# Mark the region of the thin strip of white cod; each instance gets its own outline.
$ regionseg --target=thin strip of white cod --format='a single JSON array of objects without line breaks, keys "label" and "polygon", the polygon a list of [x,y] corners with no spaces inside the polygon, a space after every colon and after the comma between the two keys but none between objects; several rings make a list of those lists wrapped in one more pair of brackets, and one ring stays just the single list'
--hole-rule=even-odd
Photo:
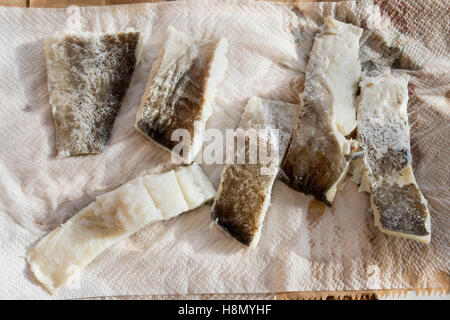
[{"label": "thin strip of white cod", "polygon": [[[242,131],[241,142],[245,139],[244,133],[255,133],[254,137],[258,137],[257,147],[261,148],[266,146],[271,149],[271,144],[277,144],[276,148],[272,149],[279,152],[278,157],[269,157],[268,161],[259,158],[257,163],[253,164],[249,163],[251,150],[249,144],[245,143],[245,163],[241,164],[237,163],[227,165],[222,172],[220,185],[211,210],[212,219],[225,231],[244,245],[255,247],[259,240],[263,222],[265,216],[270,204],[272,186],[278,174],[281,160],[287,148],[288,143],[293,131],[298,114],[299,105],[253,97],[249,101],[241,119],[239,127]],[[275,142],[268,134],[271,129],[279,129]],[[252,130],[263,130],[258,132]]]},{"label": "thin strip of white cod", "polygon": [[56,131],[56,148],[58,157],[64,157],[87,154],[100,153],[110,138],[114,123],[132,78],[133,73],[140,58],[142,38],[139,32],[129,29],[125,32],[111,33],[60,33],[46,39],[45,48],[47,63],[48,87]]},{"label": "thin strip of white cod", "polygon": [[115,190],[100,196],[92,203],[55,230],[40,240],[27,254],[27,258],[31,271],[39,282],[52,294],[56,293],[58,289],[78,276],[88,264],[92,262],[101,252],[152,222],[170,219],[186,211],[194,209],[213,199],[215,192],[214,188],[200,167],[196,163],[189,166],[183,167],[164,173],[140,177],[127,183]]},{"label": "thin strip of white cod", "polygon": [[374,214],[375,224],[382,232],[427,243],[430,243],[430,216],[427,206],[427,202],[419,189],[413,173],[411,164],[412,160],[410,146],[410,132],[407,111],[409,75],[394,76],[386,71],[374,77],[364,77],[360,84],[361,92],[357,115],[358,125],[357,129],[361,150],[364,154],[363,158],[362,189],[370,193],[371,197],[371,204]]},{"label": "thin strip of white cod", "polygon": [[[183,33],[177,31],[173,27],[169,27],[165,35],[165,40],[159,56],[153,64],[148,83],[142,101],[141,106],[136,116],[136,129],[161,147],[173,152],[187,163],[192,162],[202,146],[204,126],[212,113],[212,104],[218,88],[224,77],[228,64],[226,57],[228,46],[227,40],[223,38],[217,41],[198,41]],[[177,129],[185,129],[190,136],[190,140],[176,141],[172,136]],[[182,150],[172,149],[181,142]]]},{"label": "thin strip of white cod", "polygon": [[327,16],[322,32],[316,35],[306,72],[305,88],[302,97],[302,105],[300,115],[289,148],[282,165],[281,179],[292,188],[306,194],[311,194],[328,205],[332,204],[339,186],[345,178],[348,171],[349,163],[347,159],[350,152],[352,143],[345,138],[352,133],[356,126],[356,103],[355,99],[361,72],[361,67],[358,60],[359,40],[362,34],[362,29],[356,26],[340,22]]}]

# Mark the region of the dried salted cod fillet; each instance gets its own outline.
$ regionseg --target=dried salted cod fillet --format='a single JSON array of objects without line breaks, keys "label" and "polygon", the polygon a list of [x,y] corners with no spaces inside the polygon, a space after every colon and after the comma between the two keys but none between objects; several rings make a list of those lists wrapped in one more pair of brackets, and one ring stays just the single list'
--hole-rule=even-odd
[{"label": "dried salted cod fillet", "polygon": [[177,180],[183,194],[184,198],[187,203],[190,210],[197,207],[201,205],[205,202],[205,199],[212,199],[215,195],[215,190],[208,178],[197,164],[192,165],[178,168],[175,172]]},{"label": "dried salted cod fillet", "polygon": [[[240,128],[244,130],[263,129],[279,129],[279,141],[273,141],[267,136],[259,137],[259,148],[262,143],[278,143],[279,157],[269,162],[260,161],[256,164],[231,164],[226,166],[222,173],[220,185],[211,211],[212,217],[220,227],[244,245],[255,247],[258,243],[264,218],[270,204],[272,186],[278,174],[280,162],[285,152],[298,115],[298,105],[252,97],[249,101],[246,109],[241,117]],[[247,144],[245,154],[249,160],[249,149]],[[264,134],[263,130],[256,134]]]},{"label": "dried salted cod fillet", "polygon": [[430,241],[430,215],[427,208],[427,203],[416,182],[411,165],[410,134],[407,111],[409,76],[393,76],[388,71],[374,77],[364,77],[361,83],[361,94],[357,112],[358,128],[358,139],[364,155],[362,162],[363,166],[362,183],[366,185],[365,189],[371,194],[371,202],[376,225],[382,232],[427,243]]},{"label": "dried salted cod fillet", "polygon": [[50,293],[56,293],[59,288],[82,272],[84,268],[102,252],[114,244],[134,233],[151,222],[170,219],[185,211],[194,209],[211,200],[214,196],[215,190],[202,170],[197,164],[186,167],[181,167],[165,173],[140,177],[127,183],[115,190],[100,196],[92,203],[55,230],[40,240],[27,254],[27,260],[34,275]]},{"label": "dried salted cod fillet", "polygon": [[182,141],[184,148],[181,156],[184,161],[188,163],[192,162],[202,145],[203,137],[202,133],[205,125],[212,113],[212,103],[216,94],[217,87],[223,80],[228,64],[226,57],[228,46],[227,40],[223,38],[217,41],[198,41],[176,30],[170,26],[166,32],[164,45],[158,58],[153,64],[148,84],[139,110],[136,116],[136,128],[148,138],[170,151],[180,142],[172,140],[172,135],[176,129],[185,129],[190,135],[190,141]]},{"label": "dried salted cod fillet", "polygon": [[85,154],[100,153],[109,139],[115,120],[137,64],[139,60],[142,40],[139,32],[130,29],[124,32],[114,33],[69,33],[57,34],[46,39],[45,48],[47,62],[48,84],[50,96],[50,101],[56,129],[56,146],[58,158]]},{"label": "dried salted cod fillet", "polygon": [[311,194],[328,205],[333,202],[339,185],[344,179],[348,171],[349,163],[346,158],[351,149],[351,142],[344,137],[351,133],[356,127],[356,119],[355,110],[356,106],[355,97],[360,77],[361,69],[358,59],[359,45],[362,29],[354,25],[342,23],[327,16],[323,31],[317,35],[314,42],[306,72],[305,88],[302,98],[302,109],[287,153],[282,166],[281,179],[291,187],[306,194]]}]

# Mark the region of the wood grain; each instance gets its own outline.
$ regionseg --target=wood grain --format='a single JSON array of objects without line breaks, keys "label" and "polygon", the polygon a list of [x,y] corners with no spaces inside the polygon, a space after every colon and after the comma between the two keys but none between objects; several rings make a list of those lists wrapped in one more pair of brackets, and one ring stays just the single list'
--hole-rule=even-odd
[{"label": "wood grain", "polygon": [[0,6],[8,6],[23,7],[27,7],[28,3],[27,4],[27,0],[0,0]]},{"label": "wood grain", "polygon": [[[71,5],[86,6],[92,6],[113,5],[124,4],[139,3],[154,2],[171,1],[175,0],[28,0],[29,7],[52,8],[63,8],[67,7]],[[299,2],[317,2],[321,0],[296,0]],[[6,3],[11,2],[27,2],[25,1],[16,1],[0,0]],[[288,2],[293,0],[272,0],[270,1]],[[332,1],[340,1],[338,0],[329,0]]]},{"label": "wood grain", "polygon": [[29,0],[29,6],[31,7],[50,8],[48,7],[57,8],[63,8],[67,7],[71,5],[86,6],[98,6],[107,5],[128,4],[135,3],[156,2],[165,1],[163,0],[105,0]]}]

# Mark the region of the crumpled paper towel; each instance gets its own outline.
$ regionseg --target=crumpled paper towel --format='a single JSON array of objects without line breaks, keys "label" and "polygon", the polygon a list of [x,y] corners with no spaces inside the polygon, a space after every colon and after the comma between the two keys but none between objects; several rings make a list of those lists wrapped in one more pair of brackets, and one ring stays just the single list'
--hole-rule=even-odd
[{"label": "crumpled paper towel", "polygon": [[[255,250],[246,249],[211,224],[208,207],[186,213],[173,220],[151,225],[100,255],[82,274],[80,280],[61,290],[55,298],[80,298],[104,296],[131,296],[215,293],[259,293],[297,291],[421,288],[449,287],[450,155],[450,116],[449,33],[447,21],[450,7],[448,1],[372,1],[336,3],[286,3],[215,1],[195,1],[103,7],[56,9],[0,8],[0,229],[0,298],[50,298],[33,279],[23,257],[28,249],[39,239],[92,201],[96,195],[104,193],[140,175],[168,170],[171,166],[169,153],[151,143],[134,129],[134,120],[152,63],[160,48],[163,33],[170,24],[181,31],[199,38],[226,37],[230,43],[228,72],[215,101],[215,111],[207,127],[235,128],[246,101],[252,95],[296,103],[303,86],[305,68],[314,35],[326,15],[367,28],[362,38],[361,58],[364,68],[372,68],[379,64],[401,69],[411,75],[409,111],[413,159],[416,178],[429,204],[432,220],[432,240],[430,245],[384,235],[374,228],[367,195],[357,192],[357,186],[348,179],[343,191],[338,194],[333,208],[324,208],[308,196],[292,191],[278,181],[274,184],[272,204],[265,220],[260,243]],[[47,91],[44,38],[59,30],[107,31],[122,30],[132,26],[145,34],[144,54],[116,122],[110,143],[100,155],[55,159],[54,129]],[[203,165],[214,184],[218,186],[222,165]]]}]

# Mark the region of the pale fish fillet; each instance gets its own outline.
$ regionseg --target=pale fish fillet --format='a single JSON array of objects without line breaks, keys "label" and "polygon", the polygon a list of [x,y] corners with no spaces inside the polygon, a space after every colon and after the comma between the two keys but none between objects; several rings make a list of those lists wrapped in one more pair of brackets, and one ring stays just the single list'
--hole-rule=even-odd
[{"label": "pale fish fillet", "polygon": [[172,135],[178,129],[185,129],[190,136],[190,141],[182,141],[183,151],[179,154],[184,162],[191,163],[201,148],[203,139],[202,134],[206,123],[212,113],[212,103],[215,97],[218,85],[223,81],[228,64],[226,57],[228,42],[223,38],[217,41],[198,41],[183,33],[176,31],[173,27],[169,27],[166,33],[164,44],[159,56],[152,67],[148,84],[142,100],[141,106],[136,116],[136,128],[148,138],[167,150],[171,151],[180,142],[172,139]]},{"label": "pale fish fillet", "polygon": [[85,154],[100,153],[111,136],[111,132],[122,102],[131,81],[135,67],[139,60],[142,42],[140,33],[131,29],[124,32],[114,33],[69,33],[57,34],[46,39],[45,48],[47,63],[48,85],[52,110],[56,131],[56,146],[58,158]]},{"label": "pale fish fillet", "polygon": [[411,164],[410,133],[407,111],[409,76],[405,75],[393,77],[388,71],[374,77],[364,77],[361,83],[361,95],[357,113],[358,127],[358,137],[364,156],[362,160],[363,167],[362,180],[363,189],[371,193],[371,202],[376,226],[383,232],[394,235],[412,239],[426,243],[430,243],[430,215],[427,207],[427,203],[418,186],[414,176]]},{"label": "pale fish fillet", "polygon": [[290,145],[282,166],[281,179],[291,187],[306,194],[311,194],[319,200],[331,206],[339,186],[344,179],[348,171],[349,163],[346,159],[352,148],[352,143],[345,138],[356,128],[356,103],[355,99],[361,72],[361,67],[358,60],[359,40],[362,34],[362,29],[354,25],[342,23],[327,16],[322,32],[316,35],[306,72],[305,88],[302,98],[302,109]]},{"label": "pale fish fillet", "polygon": [[27,254],[27,260],[36,279],[52,294],[56,293],[59,288],[79,275],[87,265],[106,249],[152,222],[170,219],[186,211],[194,209],[213,199],[215,191],[208,178],[196,163],[189,166],[180,168],[165,173],[140,177],[127,183],[115,190],[100,196],[92,203],[55,230],[40,240]]},{"label": "pale fish fillet", "polygon": [[[263,222],[265,216],[270,204],[272,186],[278,174],[280,162],[287,148],[288,143],[294,129],[299,109],[298,105],[252,97],[249,102],[241,118],[240,128],[245,130],[254,129],[279,129],[279,141],[269,141],[269,143],[278,143],[279,156],[276,163],[259,161],[255,164],[231,164],[226,166],[222,173],[220,185],[211,211],[213,220],[226,232],[243,244],[252,247],[256,246],[259,240]],[[248,159],[248,145],[246,145],[246,154]],[[261,141],[266,141],[267,137],[262,137]],[[265,171],[262,169],[270,169]]]}]

